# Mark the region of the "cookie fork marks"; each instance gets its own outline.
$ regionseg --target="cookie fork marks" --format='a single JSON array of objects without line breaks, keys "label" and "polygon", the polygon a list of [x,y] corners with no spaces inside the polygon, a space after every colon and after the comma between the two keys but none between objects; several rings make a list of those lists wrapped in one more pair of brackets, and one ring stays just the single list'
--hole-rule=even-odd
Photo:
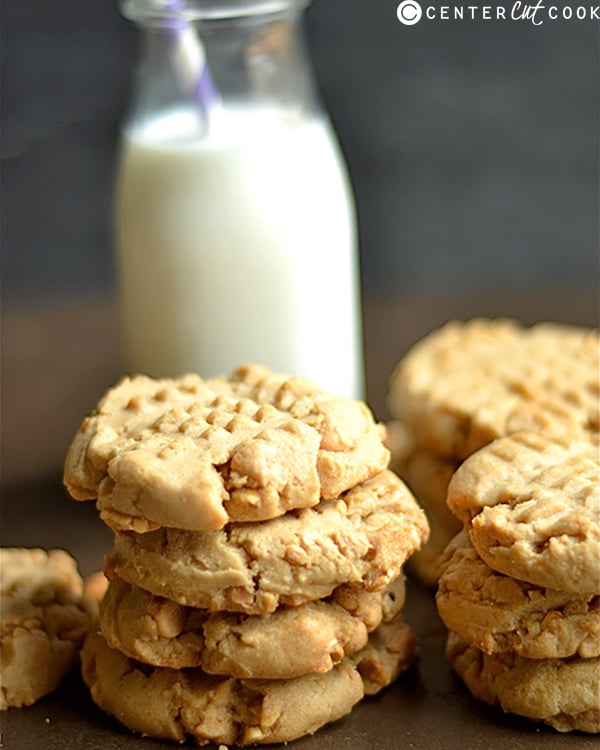
[{"label": "cookie fork marks", "polygon": [[441,456],[462,460],[494,439],[521,431],[573,431],[585,429],[599,431],[600,342],[597,330],[542,322],[529,328],[507,319],[474,319],[466,322],[451,321],[416,344],[399,363],[390,380],[388,403],[390,414],[407,424],[420,446]]},{"label": "cookie fork marks", "polygon": [[133,584],[185,605],[214,610],[240,611],[249,614],[268,614],[282,604],[295,605],[327,596],[339,585],[349,583],[374,591],[381,590],[396,578],[405,560],[426,541],[429,529],[424,514],[405,485],[391,472],[385,471],[375,477],[353,488],[339,498],[259,524],[230,524],[224,530],[202,534],[176,529],[160,529],[148,534],[116,533],[114,552],[107,562],[117,575]]},{"label": "cookie fork marks", "polygon": [[252,364],[235,371],[230,378],[204,380],[192,374],[176,380],[155,380],[142,376],[124,379],[104,396],[91,416],[84,420],[69,449],[64,466],[64,482],[71,495],[78,500],[96,499],[104,521],[118,531],[134,530],[140,533],[164,526],[196,531],[216,531],[232,521],[247,522],[270,520],[292,509],[312,507],[322,499],[331,499],[386,468],[390,453],[384,445],[382,429],[364,403],[322,392],[310,382],[278,375]]},{"label": "cookie fork marks", "polygon": [[566,439],[539,434],[519,433],[495,441],[466,460],[455,473],[448,488],[448,505],[467,527],[473,545],[483,560],[496,571],[537,585],[585,596],[600,594],[600,461],[597,437],[580,433]]}]

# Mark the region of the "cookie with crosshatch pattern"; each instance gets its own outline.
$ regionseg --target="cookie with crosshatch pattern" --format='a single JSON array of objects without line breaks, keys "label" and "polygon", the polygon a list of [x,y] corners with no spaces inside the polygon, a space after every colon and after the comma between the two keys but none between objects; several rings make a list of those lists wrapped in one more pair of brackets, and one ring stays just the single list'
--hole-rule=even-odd
[{"label": "cookie with crosshatch pattern", "polygon": [[307,380],[280,375],[257,365],[244,365],[229,376],[204,380],[192,373],[177,379],[154,380],[144,376],[125,378],[108,391],[74,437],[65,460],[64,482],[72,497],[79,500],[96,499],[103,520],[116,530],[150,531],[165,526],[197,531],[218,530],[231,521],[262,521],[282,515],[289,510],[314,506],[322,499],[331,499],[386,468],[390,455],[383,443],[383,429],[363,402],[326,393]]},{"label": "cookie with crosshatch pattern", "polygon": [[537,433],[517,433],[494,441],[465,460],[450,480],[447,497],[448,507],[462,522],[478,555],[494,570],[536,585],[586,597],[600,594],[600,450],[597,433],[582,432],[578,434],[554,436]]},{"label": "cookie with crosshatch pattern", "polygon": [[600,344],[597,330],[552,323],[540,323],[528,328],[513,320],[477,318],[466,322],[452,321],[428,335],[410,349],[398,364],[390,379],[388,406],[391,416],[405,424],[420,447],[441,456],[460,461],[496,438],[520,431],[578,431],[582,429],[598,430],[600,401]]},{"label": "cookie with crosshatch pattern", "polygon": [[397,577],[403,564],[427,539],[428,525],[423,512],[406,486],[393,472],[387,470],[349,490],[334,500],[322,501],[313,508],[306,508],[260,523],[229,524],[224,530],[200,533],[164,527],[150,533],[116,532],[113,553],[106,560],[108,576],[115,575],[154,594],[188,606],[212,610],[264,614],[272,613],[282,604],[293,606],[329,596],[339,585],[350,584],[371,591],[382,590]]}]

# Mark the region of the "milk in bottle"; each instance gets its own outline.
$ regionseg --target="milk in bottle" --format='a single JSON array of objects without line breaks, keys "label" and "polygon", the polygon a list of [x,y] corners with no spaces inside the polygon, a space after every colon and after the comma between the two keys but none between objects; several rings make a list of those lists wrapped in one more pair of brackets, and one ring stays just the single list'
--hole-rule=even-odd
[{"label": "milk in bottle", "polygon": [[[202,16],[211,3],[192,3],[198,12],[193,24],[214,84],[214,100],[197,103],[197,97],[180,91],[165,104],[142,107],[124,126],[116,192],[116,239],[124,334],[129,370],[156,376],[174,376],[190,370],[205,376],[227,373],[242,362],[257,362],[283,373],[308,377],[324,388],[344,395],[363,397],[362,354],[356,221],[350,184],[332,126],[317,101],[299,40],[300,4],[286,0],[269,14],[247,15],[251,3],[244,3],[241,16],[215,19]],[[160,15],[148,29],[169,65],[174,65]],[[233,64],[241,68],[232,76]]]}]

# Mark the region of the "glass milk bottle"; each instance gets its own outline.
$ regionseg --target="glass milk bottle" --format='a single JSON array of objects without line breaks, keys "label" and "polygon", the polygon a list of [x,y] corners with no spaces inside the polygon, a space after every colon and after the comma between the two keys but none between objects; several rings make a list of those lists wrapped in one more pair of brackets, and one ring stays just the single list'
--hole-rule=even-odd
[{"label": "glass milk bottle", "polygon": [[241,362],[256,362],[281,372],[310,378],[323,388],[344,395],[363,397],[363,367],[356,223],[352,193],[333,129],[319,101],[302,36],[302,14],[307,3],[299,0],[124,0],[121,13],[139,27],[143,46],[132,105],[123,129],[116,195],[116,243],[123,325],[128,371],[168,377],[192,370],[206,377],[228,373]]}]

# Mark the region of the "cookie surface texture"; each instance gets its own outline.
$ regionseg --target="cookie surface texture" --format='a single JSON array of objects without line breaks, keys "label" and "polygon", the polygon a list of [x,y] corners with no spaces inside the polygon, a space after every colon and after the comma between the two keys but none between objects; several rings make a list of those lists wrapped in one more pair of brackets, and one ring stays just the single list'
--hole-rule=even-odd
[{"label": "cookie surface texture", "polygon": [[479,555],[492,568],[507,575],[544,587],[586,596],[600,594],[600,459],[597,439],[584,435],[562,439],[531,433],[519,433],[493,442],[466,460],[455,473],[449,485],[447,498],[450,509],[462,520]]},{"label": "cookie surface texture", "polygon": [[388,406],[391,416],[407,424],[421,446],[437,454],[461,460],[493,439],[520,431],[579,429],[599,430],[599,338],[596,330],[542,322],[528,329],[511,320],[495,319],[475,319],[467,322],[453,321],[428,335],[411,349],[397,366],[390,380]]},{"label": "cookie surface texture", "polygon": [[1,653],[0,676],[0,709],[27,706],[56,689],[77,662],[79,649],[88,631],[94,624],[97,612],[93,602],[85,596],[83,581],[79,574],[75,560],[63,550],[46,550],[35,548],[1,548],[0,553],[1,608],[0,623]]},{"label": "cookie surface texture", "polygon": [[454,633],[450,633],[447,642],[447,656],[455,671],[465,684],[474,697],[492,705],[500,705],[504,711],[546,723],[558,731],[565,732],[576,730],[589,733],[600,733],[600,659],[526,659],[512,654],[488,655],[469,646]]},{"label": "cookie surface texture", "polygon": [[364,403],[323,392],[307,380],[276,375],[266,368],[250,365],[238,368],[231,376],[204,380],[192,374],[176,379],[155,380],[142,376],[124,379],[107,393],[90,416],[85,419],[66,454],[63,483],[76,500],[96,499],[104,522],[118,530],[148,531],[164,526],[200,531],[220,529],[231,521],[257,521],[275,518],[294,508],[310,507],[323,499],[331,499],[386,468],[390,455],[383,443],[383,430]]},{"label": "cookie surface texture", "polygon": [[591,658],[600,656],[600,608],[597,596],[584,597],[540,587],[506,576],[491,569],[477,554],[470,542],[466,531],[461,531],[447,547],[441,560],[442,570],[436,595],[437,609],[445,625],[470,645],[488,654],[510,652],[532,659],[578,657]]},{"label": "cookie surface texture", "polygon": [[370,635],[366,646],[359,652],[349,657],[350,661],[354,663],[362,678],[366,695],[374,695],[392,683],[399,675],[410,667],[417,658],[418,651],[416,638],[410,626],[403,621],[402,615],[398,614],[390,622],[382,622]]},{"label": "cookie surface texture", "polygon": [[[82,673],[94,701],[100,708],[118,718],[120,722],[133,731],[153,736],[182,742],[190,734],[200,745],[209,742],[241,745],[286,742],[313,732],[322,726],[346,715],[365,694],[366,688],[360,673],[360,654],[351,661],[349,656],[327,672],[284,680],[240,680],[232,678],[210,676],[198,669],[178,670],[163,668],[150,668],[126,657],[117,650],[110,648],[100,633],[93,633],[86,640],[82,654]],[[376,652],[387,666],[393,653],[396,663],[385,675],[383,664],[370,667],[384,683],[396,671],[403,658],[408,666],[412,656],[407,652],[399,653],[393,630],[383,635],[380,642],[373,641],[368,658],[371,665],[377,661]],[[374,680],[369,682],[369,690],[376,693],[377,687]]]},{"label": "cookie surface texture", "polygon": [[145,534],[116,533],[113,553],[107,560],[108,570],[128,582],[180,604],[212,610],[265,614],[273,612],[282,604],[295,605],[329,596],[340,584],[352,584],[373,592],[382,590],[397,577],[405,560],[427,540],[428,526],[423,512],[406,486],[395,474],[386,470],[350,490],[337,500],[323,501],[313,508],[299,510],[262,523],[230,524],[225,530],[201,533],[165,528]]},{"label": "cookie surface texture", "polygon": [[[356,597],[353,587],[335,591],[330,600],[305,603],[294,608],[283,607],[272,614],[260,617],[231,613],[213,613],[183,606],[151,594],[115,578],[111,583],[101,606],[100,629],[108,644],[129,656],[148,664],[173,668],[201,667],[205,672],[243,678],[287,679],[307,674],[328,671],[345,656],[361,649],[366,645],[368,634],[384,620],[392,620],[403,603],[403,581],[395,582],[384,592],[370,593],[361,590]],[[350,611],[337,602],[349,603]]]}]

